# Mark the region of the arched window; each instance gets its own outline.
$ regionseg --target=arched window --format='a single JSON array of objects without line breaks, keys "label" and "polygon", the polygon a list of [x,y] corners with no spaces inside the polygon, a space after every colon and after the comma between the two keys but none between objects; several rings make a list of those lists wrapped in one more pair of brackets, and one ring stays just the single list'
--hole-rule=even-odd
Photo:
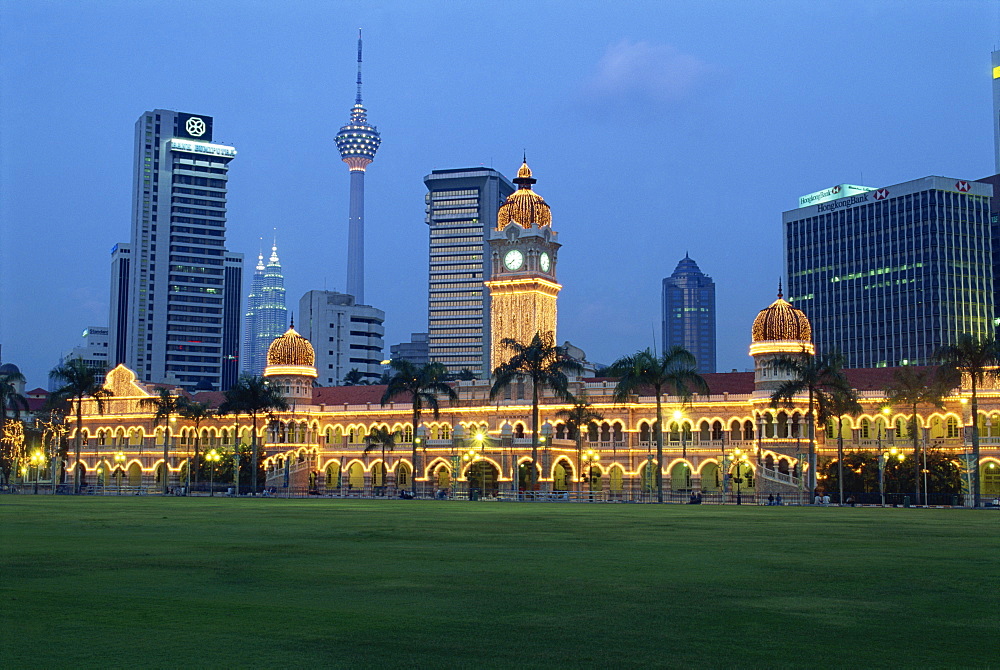
[{"label": "arched window", "polygon": [[412,425],[407,425],[403,431],[403,437],[402,442],[407,443],[413,443],[413,429]]},{"label": "arched window", "polygon": [[956,438],[959,436],[958,423],[957,419],[954,417],[948,417],[946,425],[946,438]]},{"label": "arched window", "polygon": [[439,439],[446,440],[451,438],[451,426],[447,424],[440,425],[439,435]]}]

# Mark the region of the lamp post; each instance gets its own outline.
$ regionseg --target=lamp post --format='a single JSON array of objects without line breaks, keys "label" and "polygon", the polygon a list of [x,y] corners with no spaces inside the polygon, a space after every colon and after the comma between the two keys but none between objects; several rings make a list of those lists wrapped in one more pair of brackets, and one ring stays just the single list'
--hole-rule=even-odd
[{"label": "lamp post", "polygon": [[[469,473],[467,479],[471,480],[474,465],[481,460],[481,455],[474,449],[470,449],[463,455],[463,459],[468,465],[467,473]],[[473,489],[470,485],[469,490],[469,500],[475,500],[479,498],[473,495]],[[480,468],[480,484],[482,479],[482,474]]]},{"label": "lamp post", "polygon": [[587,474],[588,490],[592,498],[593,490],[593,468],[600,459],[600,455],[599,452],[592,449],[589,449],[582,454],[582,461],[584,465],[584,470]]},{"label": "lamp post", "polygon": [[43,453],[40,449],[37,449],[32,452],[30,459],[35,468],[34,494],[38,495],[39,477],[40,469],[45,460],[45,457]]},{"label": "lamp post", "polygon": [[732,453],[735,469],[735,474],[733,481],[736,485],[736,501],[737,505],[741,505],[741,485],[743,481],[741,470],[741,466],[748,464],[748,454],[739,448],[735,448]]},{"label": "lamp post", "polygon": [[220,455],[216,449],[213,449],[203,457],[210,463],[210,496],[214,496],[214,477],[215,465],[220,459]]},{"label": "lamp post", "polygon": [[885,506],[885,493],[884,488],[885,468],[889,460],[896,458],[900,462],[905,461],[905,455],[897,447],[893,446],[888,451],[883,453],[880,451],[880,456],[879,460],[880,468],[880,486],[882,494],[882,505]]},{"label": "lamp post", "polygon": [[124,473],[124,465],[126,458],[126,456],[123,451],[119,451],[114,454],[114,459],[116,466],[120,471],[118,475],[118,495],[121,496],[121,483],[122,477]]}]

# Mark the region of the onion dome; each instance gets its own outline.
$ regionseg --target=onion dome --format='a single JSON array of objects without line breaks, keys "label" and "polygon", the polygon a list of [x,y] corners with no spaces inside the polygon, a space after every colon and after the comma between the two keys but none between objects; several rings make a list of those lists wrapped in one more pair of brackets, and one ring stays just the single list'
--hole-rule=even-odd
[{"label": "onion dome", "polygon": [[6,363],[0,366],[0,374],[7,375],[16,375],[21,373],[18,366],[12,363]]},{"label": "onion dome", "polygon": [[[782,292],[779,284],[778,297],[771,305],[759,312],[752,326],[752,336],[751,355],[758,353],[814,353],[811,324],[803,311],[795,308],[782,298]],[[774,342],[776,346],[762,344]]]},{"label": "onion dome", "polygon": [[314,366],[315,356],[313,347],[309,341],[295,331],[294,327],[289,327],[287,332],[273,341],[267,352],[267,366]]},{"label": "onion dome", "polygon": [[544,226],[551,226],[551,211],[543,198],[532,190],[532,185],[538,181],[532,178],[532,173],[525,160],[519,169],[517,178],[512,181],[519,186],[518,190],[509,196],[499,210],[497,217],[497,230],[502,230],[511,222],[516,223],[526,229],[534,225],[540,228]]}]

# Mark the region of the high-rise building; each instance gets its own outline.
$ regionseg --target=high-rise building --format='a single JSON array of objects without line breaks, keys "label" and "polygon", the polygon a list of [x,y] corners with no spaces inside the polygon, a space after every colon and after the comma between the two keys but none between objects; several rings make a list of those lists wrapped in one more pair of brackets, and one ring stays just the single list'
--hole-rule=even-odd
[{"label": "high-rise building", "polygon": [[263,254],[259,255],[249,294],[244,329],[244,347],[243,370],[254,375],[262,375],[267,363],[267,352],[272,342],[286,332],[288,320],[282,270],[275,244],[272,248],[269,260],[265,266]]},{"label": "high-rise building", "polygon": [[[87,367],[94,371],[101,380],[105,374],[112,367],[109,363],[110,344],[109,337],[109,328],[105,326],[90,326],[82,332],[83,342],[62,355],[59,360],[58,365],[62,365],[68,361],[78,358],[82,359]],[[49,391],[53,391],[62,386],[64,382],[53,377],[50,372],[48,384]]]},{"label": "high-rise building", "polygon": [[674,346],[684,347],[696,357],[698,373],[715,373],[716,363],[715,285],[710,276],[702,272],[695,261],[686,254],[676,267],[672,275],[662,281],[662,334],[664,351]]},{"label": "high-rise building", "polygon": [[367,111],[362,104],[361,86],[362,44],[361,35],[359,30],[357,66],[358,64],[356,102],[351,110],[349,122],[339,130],[335,140],[342,159],[349,167],[350,183],[348,254],[347,275],[347,293],[354,296],[358,304],[364,304],[364,179],[366,167],[373,161],[381,140],[376,127],[369,124],[367,120]]},{"label": "high-rise building", "polygon": [[993,282],[989,201],[993,190],[987,183],[933,176],[813,204],[783,213],[789,301],[804,312],[815,326],[814,343],[820,352],[841,351],[849,368],[880,367],[931,363],[936,348],[955,343],[960,334],[979,336],[993,333]]},{"label": "high-rise building", "polygon": [[483,283],[491,274],[488,239],[500,207],[515,189],[512,183],[498,171],[483,167],[435,170],[423,178],[429,193],[425,194],[426,212],[425,221],[429,227],[428,343],[429,359],[444,364],[453,375],[467,368],[481,378],[492,373],[489,348],[490,296]]},{"label": "high-rise building", "polygon": [[143,113],[135,125],[135,162],[130,244],[118,244],[112,254],[112,290],[110,324],[113,363],[123,362],[146,381],[176,383],[184,387],[223,389],[237,377],[243,256],[225,250],[227,184],[229,163],[237,155],[234,146],[212,143],[213,121],[212,117],[159,109]]},{"label": "high-rise building", "polygon": [[992,122],[994,135],[995,151],[995,172],[1000,174],[1000,50],[991,52],[991,66],[993,105]]},{"label": "high-rise building", "polygon": [[491,276],[485,284],[490,294],[491,364],[495,367],[508,361],[512,351],[503,342],[509,338],[527,345],[538,334],[550,345],[556,345],[557,311],[557,296],[562,287],[556,281],[557,254],[560,247],[557,234],[552,228],[552,218],[549,206],[531,187],[536,181],[525,160],[514,181],[519,189],[509,196],[498,211],[496,227],[489,233]]},{"label": "high-rise building", "polygon": [[348,373],[356,368],[360,374],[361,381],[376,382],[382,377],[383,343],[385,313],[381,310],[365,305],[358,305],[352,295],[331,291],[312,290],[303,295],[299,303],[299,327],[301,334],[313,344],[315,351],[315,360],[319,384],[326,386],[341,384]]},{"label": "high-rise building", "polygon": [[390,360],[406,360],[416,365],[421,366],[430,363],[429,353],[428,338],[428,333],[411,333],[411,340],[390,346]]}]

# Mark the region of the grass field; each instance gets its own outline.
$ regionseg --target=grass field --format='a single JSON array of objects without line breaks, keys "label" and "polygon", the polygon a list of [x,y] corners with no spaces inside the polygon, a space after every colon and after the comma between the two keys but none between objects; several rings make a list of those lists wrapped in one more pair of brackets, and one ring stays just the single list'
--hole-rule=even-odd
[{"label": "grass field", "polygon": [[494,666],[859,667],[998,666],[998,513],[966,510],[538,504],[328,500],[44,497],[0,496],[0,667],[159,667],[320,666],[453,667]]}]

